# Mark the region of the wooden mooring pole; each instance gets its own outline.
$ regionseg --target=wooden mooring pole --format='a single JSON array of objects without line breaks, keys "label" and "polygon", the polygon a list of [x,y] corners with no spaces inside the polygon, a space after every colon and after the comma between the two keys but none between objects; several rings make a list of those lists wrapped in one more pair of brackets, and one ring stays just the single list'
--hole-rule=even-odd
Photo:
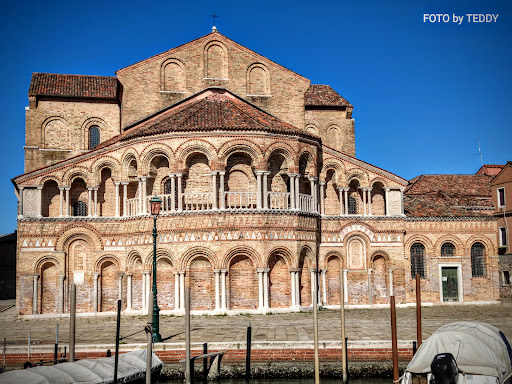
[{"label": "wooden mooring pole", "polygon": [[76,323],[76,285],[72,284],[71,288],[70,307],[70,319],[69,342],[69,362],[75,362],[75,345]]},{"label": "wooden mooring pole", "polygon": [[184,297],[185,301],[185,327],[186,347],[185,370],[185,380],[186,384],[191,384],[192,382],[191,361],[190,356],[191,358],[190,345],[191,342],[190,337],[190,287],[185,287],[185,293]]},{"label": "wooden mooring pole", "polygon": [[58,357],[58,341],[59,329],[59,325],[57,322],[56,329],[56,337],[54,349],[54,365],[58,364],[57,363]]},{"label": "wooden mooring pole", "polygon": [[395,297],[390,295],[391,318],[392,343],[392,353],[393,375],[393,382],[397,382],[399,378],[398,361],[397,335],[396,322],[396,318]]},{"label": "wooden mooring pole", "polygon": [[6,367],[6,338],[4,338],[3,347],[3,370],[5,373]]},{"label": "wooden mooring pole", "polygon": [[250,322],[247,328],[247,334],[246,355],[246,383],[249,383],[251,374],[251,349],[252,329]]},{"label": "wooden mooring pole", "polygon": [[117,310],[116,331],[115,351],[114,364],[114,375],[113,384],[117,384],[118,372],[119,347],[120,331],[121,312],[122,306],[122,301],[118,299],[117,304]]},{"label": "wooden mooring pole", "polygon": [[149,291],[148,314],[148,322],[146,330],[147,341],[146,362],[146,379],[145,384],[151,384],[152,352],[152,344],[153,340],[152,340],[153,304],[153,291]]},{"label": "wooden mooring pole", "polygon": [[314,354],[315,376],[315,384],[320,384],[319,359],[319,355],[318,336],[318,325],[317,302],[317,288],[315,287],[313,294],[313,311],[314,333]]},{"label": "wooden mooring pole", "polygon": [[345,303],[344,296],[345,296],[344,289],[344,283],[343,268],[340,268],[340,301],[341,323],[341,336],[342,358],[342,372],[343,376],[342,377],[343,383],[346,383],[348,379],[347,366],[347,347],[346,340],[345,317],[345,310],[344,301]]},{"label": "wooden mooring pole", "polygon": [[421,347],[422,341],[422,331],[421,298],[421,294],[420,275],[416,273],[416,310],[417,332],[417,348]]}]

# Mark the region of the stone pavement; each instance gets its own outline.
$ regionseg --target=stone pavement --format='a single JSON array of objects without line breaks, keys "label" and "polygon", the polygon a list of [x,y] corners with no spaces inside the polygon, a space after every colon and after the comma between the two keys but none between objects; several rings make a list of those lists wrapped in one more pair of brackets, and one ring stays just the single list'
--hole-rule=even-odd
[{"label": "stone pavement", "polygon": [[[191,320],[191,334],[192,342],[244,342],[246,338],[246,328],[250,323],[252,327],[253,342],[276,341],[302,341],[309,342],[313,340],[313,317],[311,312],[265,315],[203,316],[193,316]],[[422,316],[423,340],[443,324],[459,320],[488,322],[503,331],[508,338],[512,341],[512,301],[505,301],[500,304],[480,305],[439,305],[422,307]],[[0,313],[0,342],[5,336],[8,345],[26,345],[28,333],[31,333],[32,344],[54,344],[56,324],[59,323],[59,339],[61,343],[68,343],[69,318],[49,318],[32,320],[18,319],[15,307]],[[389,308],[374,308],[370,309],[346,309],[346,334],[350,341],[378,341],[391,339]],[[114,344],[116,324],[115,316],[77,317],[76,344]],[[340,310],[324,310],[319,311],[319,337],[321,341],[340,340]],[[416,313],[414,307],[397,308],[398,340],[416,340]],[[169,338],[166,342],[171,343],[184,342],[184,317],[174,316],[161,316],[160,325],[160,332],[163,338]],[[123,316],[121,322],[121,337],[126,336],[142,330],[147,320],[147,316]],[[144,332],[123,339],[122,344],[145,343]],[[0,302],[0,308],[10,302]]]}]

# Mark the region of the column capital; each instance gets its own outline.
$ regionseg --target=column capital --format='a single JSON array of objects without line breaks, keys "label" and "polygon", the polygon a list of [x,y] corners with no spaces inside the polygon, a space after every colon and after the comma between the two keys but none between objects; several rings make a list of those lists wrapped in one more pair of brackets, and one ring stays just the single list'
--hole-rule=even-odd
[{"label": "column capital", "polygon": [[149,274],[150,276],[151,272],[152,271],[143,271],[143,274]]},{"label": "column capital", "polygon": [[96,272],[94,273],[93,274],[94,278],[97,279],[99,278],[100,274],[101,273]]},{"label": "column capital", "polygon": [[38,185],[37,184],[36,189],[41,190],[43,189],[43,185]]},{"label": "column capital", "polygon": [[186,274],[186,270],[178,270],[178,273],[181,275],[185,275]]},{"label": "column capital", "polygon": [[271,172],[269,171],[263,171],[263,175],[267,175],[266,176],[270,175]]},{"label": "column capital", "polygon": [[318,268],[309,268],[309,271],[314,273],[318,273]]},{"label": "column capital", "polygon": [[118,272],[118,277],[123,278],[125,274],[125,272]]},{"label": "column capital", "polygon": [[214,269],[214,271],[213,269],[214,273],[219,273],[222,271],[219,269]]},{"label": "column capital", "polygon": [[210,174],[213,176],[216,176],[219,171],[213,170],[211,172],[210,170]]},{"label": "column capital", "polygon": [[182,177],[183,175],[183,173],[181,172],[176,172],[175,175],[177,177]]},{"label": "column capital", "polygon": [[292,272],[301,272],[302,268],[290,268],[289,271]]},{"label": "column capital", "polygon": [[372,273],[373,269],[374,268],[367,268],[367,273],[370,274]]},{"label": "column capital", "polygon": [[66,186],[58,186],[59,191],[64,191],[66,188]]},{"label": "column capital", "polygon": [[68,191],[71,189],[71,186],[64,186],[63,188]]},{"label": "column capital", "polygon": [[406,188],[405,187],[401,187],[399,189],[401,192],[405,191]]},{"label": "column capital", "polygon": [[318,180],[318,178],[313,176],[309,176],[307,177],[309,181],[313,181],[314,182]]},{"label": "column capital", "polygon": [[220,269],[221,274],[222,273],[226,273],[227,275],[228,271],[227,269]]},{"label": "column capital", "polygon": [[326,274],[327,273],[327,269],[320,269],[320,270],[322,274]]},{"label": "column capital", "polygon": [[61,281],[65,280],[66,276],[65,274],[59,274],[59,278]]},{"label": "column capital", "polygon": [[289,175],[287,176],[292,177],[298,177],[299,175],[298,173],[294,173],[292,172],[287,174]]},{"label": "column capital", "polygon": [[265,170],[255,170],[255,174],[258,175],[262,175],[264,174]]},{"label": "column capital", "polygon": [[129,181],[121,181],[120,184],[123,185],[129,185]]},{"label": "column capital", "polygon": [[386,187],[383,189],[387,192],[388,192],[392,189],[390,187]]},{"label": "column capital", "polygon": [[319,185],[321,186],[325,186],[326,185],[326,181],[319,181]]},{"label": "column capital", "polygon": [[141,181],[145,181],[147,180],[147,176],[140,176],[136,178]]},{"label": "column capital", "polygon": [[348,275],[349,269],[343,269],[343,271],[346,275],[347,273]]},{"label": "column capital", "polygon": [[96,186],[90,186],[92,187],[87,187],[88,190],[92,191],[96,191],[100,188]]},{"label": "column capital", "polygon": [[21,185],[19,186],[18,187],[18,188],[20,191],[24,189],[26,187],[22,185]]},{"label": "column capital", "polygon": [[33,277],[34,280],[38,280],[40,276],[39,274],[34,274]]},{"label": "column capital", "polygon": [[115,186],[119,186],[121,183],[121,181],[115,181],[113,182]]},{"label": "column capital", "polygon": [[265,270],[265,268],[258,268],[256,269],[258,273],[263,273]]},{"label": "column capital", "polygon": [[125,273],[127,277],[132,277],[133,276],[133,272],[127,272]]},{"label": "column capital", "polygon": [[221,170],[223,171],[218,171],[218,172],[220,176],[224,176],[226,173],[226,171],[225,171]]}]

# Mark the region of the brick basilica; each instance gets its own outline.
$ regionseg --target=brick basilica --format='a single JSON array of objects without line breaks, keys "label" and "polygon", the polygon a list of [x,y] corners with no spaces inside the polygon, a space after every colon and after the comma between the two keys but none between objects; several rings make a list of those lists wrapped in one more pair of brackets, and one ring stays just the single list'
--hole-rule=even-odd
[{"label": "brick basilica", "polygon": [[214,31],[207,35],[117,71],[114,77],[33,73],[26,116],[25,173],[13,179],[19,201],[17,257],[17,306],[20,315],[58,315],[68,312],[70,285],[77,285],[77,311],[83,313],[114,312],[119,297],[127,314],[147,311],[147,294],[151,285],[153,220],[149,212],[149,199],[156,194],[164,201],[157,222],[158,302],[162,313],[178,314],[184,311],[184,288],[191,287],[191,309],[197,313],[219,313],[299,311],[311,305],[314,285],[318,286],[318,298],[323,307],[340,306],[340,267],[345,278],[345,302],[349,305],[386,305],[393,293],[400,304],[415,303],[414,275],[421,274],[423,302],[491,302],[499,300],[496,224],[486,175],[422,175],[410,181],[355,158],[353,106],[328,85],[318,85]]}]

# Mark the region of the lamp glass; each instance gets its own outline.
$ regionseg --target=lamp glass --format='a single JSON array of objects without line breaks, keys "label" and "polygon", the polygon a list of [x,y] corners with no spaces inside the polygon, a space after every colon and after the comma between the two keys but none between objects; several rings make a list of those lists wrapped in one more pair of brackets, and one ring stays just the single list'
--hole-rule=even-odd
[{"label": "lamp glass", "polygon": [[160,210],[162,201],[161,200],[157,195],[154,195],[150,200],[151,210],[151,214],[155,216],[159,215]]}]

